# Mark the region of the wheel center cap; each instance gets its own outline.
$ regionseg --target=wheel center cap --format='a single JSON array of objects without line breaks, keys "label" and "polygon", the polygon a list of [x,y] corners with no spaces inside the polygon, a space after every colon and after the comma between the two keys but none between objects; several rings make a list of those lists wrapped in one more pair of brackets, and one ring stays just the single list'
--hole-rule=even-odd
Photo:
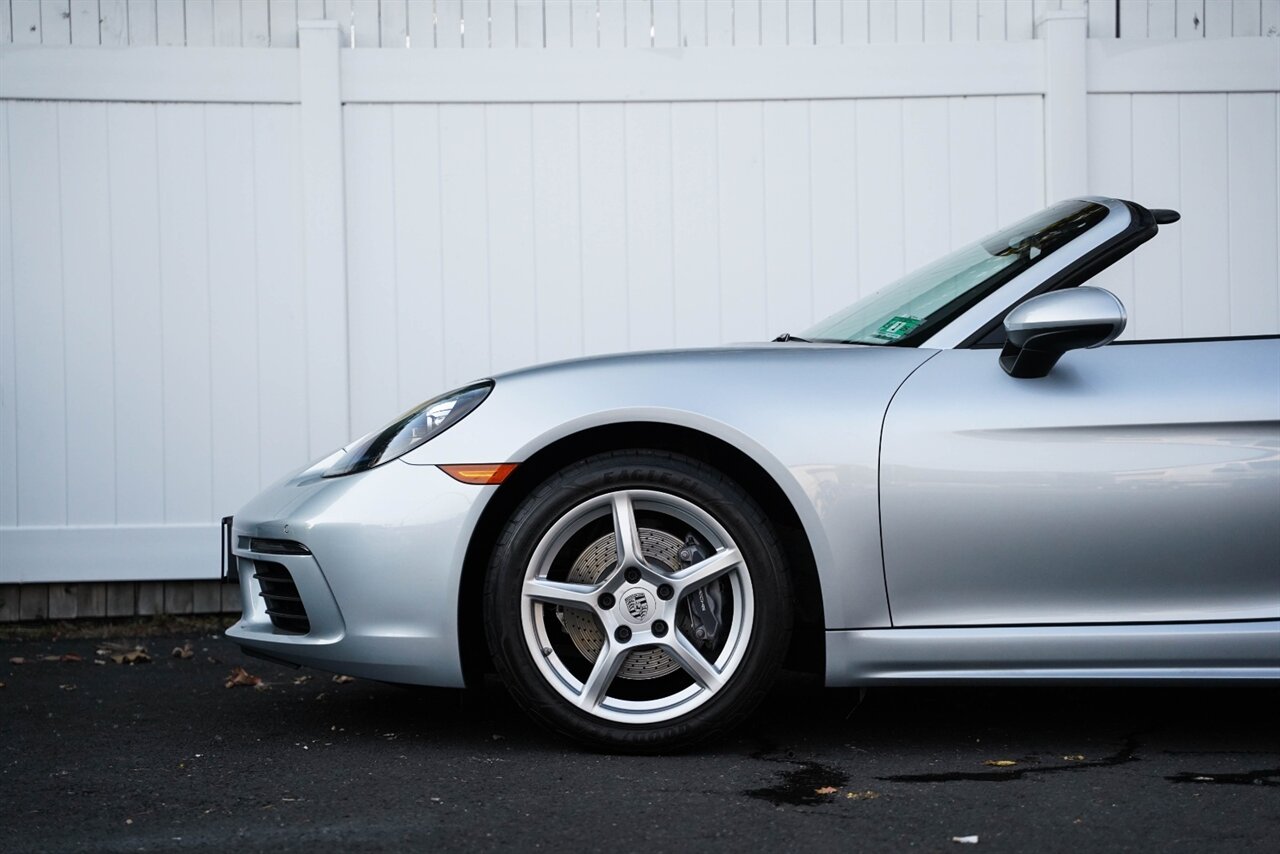
[{"label": "wheel center cap", "polygon": [[632,588],[623,592],[620,598],[620,610],[624,618],[630,622],[638,625],[646,623],[652,615],[654,602],[650,593],[640,588]]}]

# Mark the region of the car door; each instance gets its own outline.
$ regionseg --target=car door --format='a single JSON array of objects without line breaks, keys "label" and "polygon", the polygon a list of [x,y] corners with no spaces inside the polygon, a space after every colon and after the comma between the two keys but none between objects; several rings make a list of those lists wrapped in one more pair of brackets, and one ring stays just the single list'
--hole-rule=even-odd
[{"label": "car door", "polygon": [[881,451],[881,513],[886,583],[894,626],[1010,625],[1243,620],[1280,617],[1280,338],[1122,344],[1068,352],[1043,379],[1015,379],[998,367],[998,350],[943,349],[905,380],[886,412]]}]

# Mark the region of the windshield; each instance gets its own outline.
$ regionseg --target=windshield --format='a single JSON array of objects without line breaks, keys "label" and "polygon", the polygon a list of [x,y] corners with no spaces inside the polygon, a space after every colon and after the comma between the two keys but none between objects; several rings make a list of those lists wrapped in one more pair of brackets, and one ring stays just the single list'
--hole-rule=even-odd
[{"label": "windshield", "polygon": [[902,278],[799,334],[800,339],[821,342],[915,346],[995,289],[1105,219],[1108,208],[1090,201],[1074,200],[1059,203],[971,245],[958,250]]}]

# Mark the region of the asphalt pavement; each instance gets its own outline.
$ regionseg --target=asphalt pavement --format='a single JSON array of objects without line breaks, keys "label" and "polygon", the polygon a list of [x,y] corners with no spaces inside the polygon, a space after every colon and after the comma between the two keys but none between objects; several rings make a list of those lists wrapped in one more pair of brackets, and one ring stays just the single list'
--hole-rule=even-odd
[{"label": "asphalt pavement", "polygon": [[217,634],[104,643],[93,640],[0,640],[0,845],[6,852],[153,851],[285,852],[406,850],[693,851],[1275,851],[1280,826],[1280,688],[894,688],[866,692],[823,689],[811,676],[787,675],[747,725],[722,741],[676,757],[627,757],[587,752],[547,734],[523,716],[494,678],[473,691],[415,690],[272,665],[250,658]]}]

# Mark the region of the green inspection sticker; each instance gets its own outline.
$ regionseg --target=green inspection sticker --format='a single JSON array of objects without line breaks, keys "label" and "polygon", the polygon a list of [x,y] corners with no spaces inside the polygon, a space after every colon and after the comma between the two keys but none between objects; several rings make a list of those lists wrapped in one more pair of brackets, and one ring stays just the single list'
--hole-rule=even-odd
[{"label": "green inspection sticker", "polygon": [[920,318],[908,316],[896,316],[880,326],[876,333],[876,337],[892,340],[898,340],[909,334],[922,322]]}]

